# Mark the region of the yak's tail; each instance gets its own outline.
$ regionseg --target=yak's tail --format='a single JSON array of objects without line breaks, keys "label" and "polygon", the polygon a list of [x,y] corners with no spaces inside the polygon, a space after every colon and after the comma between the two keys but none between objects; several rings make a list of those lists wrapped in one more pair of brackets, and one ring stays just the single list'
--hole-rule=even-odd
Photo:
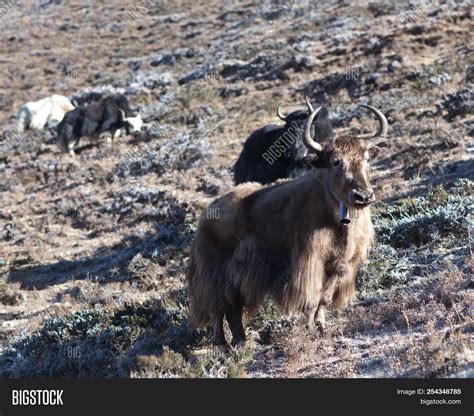
[{"label": "yak's tail", "polygon": [[202,250],[198,235],[194,242],[191,249],[190,263],[186,278],[189,284],[189,309],[190,324],[195,327],[206,326],[213,322],[213,320],[224,314],[228,307],[228,303],[225,296],[225,264],[209,254],[206,255],[206,250]]},{"label": "yak's tail", "polygon": [[189,321],[192,327],[198,327],[205,326],[211,323],[211,315],[208,308],[207,301],[206,286],[209,286],[211,282],[207,282],[208,278],[206,270],[198,265],[198,262],[202,261],[202,259],[196,259],[196,251],[193,246],[191,252],[190,263],[186,278],[189,284]]},{"label": "yak's tail", "polygon": [[18,120],[17,125],[17,132],[19,133],[23,133],[23,131],[27,128],[29,123],[28,110],[24,107],[22,107],[19,112]]}]

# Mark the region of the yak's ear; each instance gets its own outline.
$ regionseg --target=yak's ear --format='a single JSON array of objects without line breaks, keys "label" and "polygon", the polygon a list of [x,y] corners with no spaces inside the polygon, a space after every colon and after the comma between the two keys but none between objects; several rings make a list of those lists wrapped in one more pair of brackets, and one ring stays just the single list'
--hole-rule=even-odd
[{"label": "yak's ear", "polygon": [[370,147],[369,147],[368,151],[370,159],[375,159],[378,155],[380,153],[381,149],[379,146],[374,145]]},{"label": "yak's ear", "polygon": [[328,168],[329,166],[329,159],[326,157],[321,153],[317,154],[313,153],[310,153],[304,158],[304,162],[309,165],[310,165],[315,168]]}]

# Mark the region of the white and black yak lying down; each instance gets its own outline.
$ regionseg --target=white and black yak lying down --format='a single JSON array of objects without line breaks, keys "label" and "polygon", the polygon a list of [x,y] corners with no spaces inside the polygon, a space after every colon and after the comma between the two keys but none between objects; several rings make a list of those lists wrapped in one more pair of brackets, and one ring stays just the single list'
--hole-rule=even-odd
[{"label": "white and black yak lying down", "polygon": [[55,124],[61,122],[67,112],[74,110],[74,106],[66,96],[55,94],[40,100],[29,102],[23,105],[20,109],[18,117],[17,130],[20,133],[27,129],[36,130],[40,130],[49,124]]}]

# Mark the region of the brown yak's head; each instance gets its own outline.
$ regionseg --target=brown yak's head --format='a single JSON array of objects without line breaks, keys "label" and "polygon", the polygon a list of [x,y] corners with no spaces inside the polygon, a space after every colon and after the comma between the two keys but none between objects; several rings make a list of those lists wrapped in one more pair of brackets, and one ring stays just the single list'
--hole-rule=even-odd
[{"label": "brown yak's head", "polygon": [[312,158],[311,162],[314,166],[328,168],[328,190],[337,201],[344,203],[347,207],[360,208],[367,206],[375,201],[374,192],[370,184],[369,175],[369,161],[374,159],[381,149],[368,139],[386,136],[388,129],[388,123],[386,117],[377,109],[368,105],[362,105],[377,116],[380,125],[377,132],[373,134],[360,136],[343,136],[334,138],[322,144],[315,141],[311,136],[311,124],[321,107],[312,112],[306,123],[304,136],[305,144],[311,152],[316,153],[316,159]]}]

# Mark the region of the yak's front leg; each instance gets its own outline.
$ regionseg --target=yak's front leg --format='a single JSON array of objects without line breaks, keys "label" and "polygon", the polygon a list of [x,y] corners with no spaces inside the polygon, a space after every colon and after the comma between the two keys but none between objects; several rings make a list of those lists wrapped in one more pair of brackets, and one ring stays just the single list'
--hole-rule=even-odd
[{"label": "yak's front leg", "polygon": [[321,302],[316,312],[314,317],[315,323],[318,329],[323,334],[326,327],[326,305]]},{"label": "yak's front leg", "polygon": [[74,148],[75,143],[70,143],[72,142],[68,143],[67,144],[67,148],[68,152],[71,157],[75,157],[75,153]]},{"label": "yak's front leg", "polygon": [[113,133],[108,136],[107,137],[107,143],[113,146],[114,142],[114,140],[121,136],[121,130],[119,129],[116,130],[111,132]]},{"label": "yak's front leg", "polygon": [[310,307],[305,310],[304,313],[307,319],[306,328],[309,330],[313,330],[315,326],[315,320],[314,322],[315,317],[316,309],[317,311],[317,306],[315,307]]},{"label": "yak's front leg", "polygon": [[349,264],[344,262],[333,264],[328,271],[331,274],[328,274],[323,289],[322,297],[314,317],[316,325],[321,332],[325,331],[326,323],[326,311],[331,305],[336,288],[340,283],[350,275],[351,268]]},{"label": "yak's front leg", "polygon": [[315,315],[319,307],[323,289],[324,267],[322,263],[318,263],[313,266],[311,279],[312,285],[307,290],[307,296],[303,312],[307,319],[306,328],[309,330],[313,330],[315,327]]}]

